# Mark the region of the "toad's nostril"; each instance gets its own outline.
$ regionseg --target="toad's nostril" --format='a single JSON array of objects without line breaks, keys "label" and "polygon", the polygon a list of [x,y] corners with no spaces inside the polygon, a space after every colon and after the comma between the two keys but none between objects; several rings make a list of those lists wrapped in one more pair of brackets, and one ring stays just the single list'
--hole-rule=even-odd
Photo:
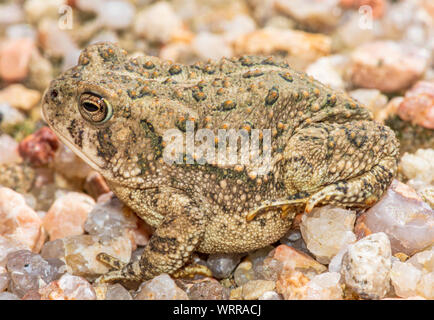
[{"label": "toad's nostril", "polygon": [[53,99],[57,97],[58,95],[58,91],[55,89],[53,89],[50,94],[51,98]]}]

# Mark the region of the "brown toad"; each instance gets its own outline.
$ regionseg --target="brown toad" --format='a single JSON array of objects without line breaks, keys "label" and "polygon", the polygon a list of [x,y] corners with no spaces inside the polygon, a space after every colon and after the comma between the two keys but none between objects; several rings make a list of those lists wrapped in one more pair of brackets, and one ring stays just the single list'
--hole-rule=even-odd
[{"label": "brown toad", "polygon": [[[52,82],[43,99],[43,113],[48,124],[69,147],[106,178],[112,191],[148,223],[156,229],[139,262],[123,265],[106,255],[100,255],[100,259],[118,269],[103,276],[101,281],[149,279],[161,273],[174,273],[186,263],[193,251],[207,253],[244,252],[265,246],[280,239],[289,228],[296,213],[305,209],[308,213],[317,205],[331,204],[347,207],[366,207],[372,205],[390,184],[397,168],[398,144],[391,129],[373,121],[369,112],[344,93],[334,91],[303,73],[293,70],[285,63],[262,57],[243,57],[184,66],[145,56],[128,59],[124,50],[109,42],[88,46],[81,54],[78,65],[64,73]],[[200,155],[188,147],[189,128],[215,134],[211,149],[244,151],[251,162],[200,161]],[[270,151],[269,171],[257,172],[258,155],[251,157],[250,149],[242,149],[241,139],[232,146],[223,144],[218,129],[235,130],[253,138],[255,132],[263,155]],[[180,133],[180,153],[169,153],[180,157],[182,163],[169,163],[165,157],[165,148],[174,143],[164,139],[170,130]],[[193,143],[197,148],[203,141],[196,138]]]}]

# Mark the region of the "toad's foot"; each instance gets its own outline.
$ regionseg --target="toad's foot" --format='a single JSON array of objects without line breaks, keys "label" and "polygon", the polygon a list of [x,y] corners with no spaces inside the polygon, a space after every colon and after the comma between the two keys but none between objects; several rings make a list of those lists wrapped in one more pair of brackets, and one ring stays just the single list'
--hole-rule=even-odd
[{"label": "toad's foot", "polygon": [[298,196],[289,197],[286,199],[271,201],[267,201],[263,202],[260,206],[255,209],[247,214],[246,219],[248,221],[252,221],[258,214],[272,210],[279,209],[281,210],[281,217],[282,219],[286,218],[289,213],[291,208],[300,204],[308,202],[309,198]]},{"label": "toad's foot", "polygon": [[112,256],[105,253],[99,253],[96,258],[99,261],[107,265],[112,268],[109,272],[99,277],[95,282],[98,283],[107,283],[119,281],[128,282],[140,282],[142,277],[141,276],[140,263],[137,261],[130,263],[125,263],[118,259]]}]

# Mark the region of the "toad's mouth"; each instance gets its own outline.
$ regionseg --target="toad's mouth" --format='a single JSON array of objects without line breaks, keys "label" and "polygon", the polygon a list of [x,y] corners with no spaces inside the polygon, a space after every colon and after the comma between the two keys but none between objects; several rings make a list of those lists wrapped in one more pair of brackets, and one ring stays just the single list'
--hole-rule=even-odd
[{"label": "toad's mouth", "polygon": [[44,104],[41,109],[41,114],[42,118],[49,126],[60,140],[64,144],[70,149],[79,157],[93,169],[99,172],[104,168],[104,163],[100,162],[100,163],[88,157],[85,153],[66,137],[62,134],[60,130],[57,130],[52,122],[53,121],[48,121],[49,118],[46,113],[46,107]]}]

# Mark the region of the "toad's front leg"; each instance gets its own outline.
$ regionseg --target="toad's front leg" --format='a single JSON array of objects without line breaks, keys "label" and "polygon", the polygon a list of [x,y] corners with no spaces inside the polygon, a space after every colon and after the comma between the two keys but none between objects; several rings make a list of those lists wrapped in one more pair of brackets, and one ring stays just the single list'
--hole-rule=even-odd
[{"label": "toad's front leg", "polygon": [[115,259],[108,255],[103,253],[98,255],[98,259],[115,269],[100,277],[96,282],[112,282],[116,281],[129,282],[139,282],[143,280],[150,279],[162,273],[173,274],[185,264],[189,259],[192,253],[198,246],[203,236],[205,229],[205,216],[196,203],[192,199],[185,195],[174,194],[169,200],[171,203],[170,207],[173,211],[167,214],[152,236],[139,261],[126,264],[121,264]]}]

